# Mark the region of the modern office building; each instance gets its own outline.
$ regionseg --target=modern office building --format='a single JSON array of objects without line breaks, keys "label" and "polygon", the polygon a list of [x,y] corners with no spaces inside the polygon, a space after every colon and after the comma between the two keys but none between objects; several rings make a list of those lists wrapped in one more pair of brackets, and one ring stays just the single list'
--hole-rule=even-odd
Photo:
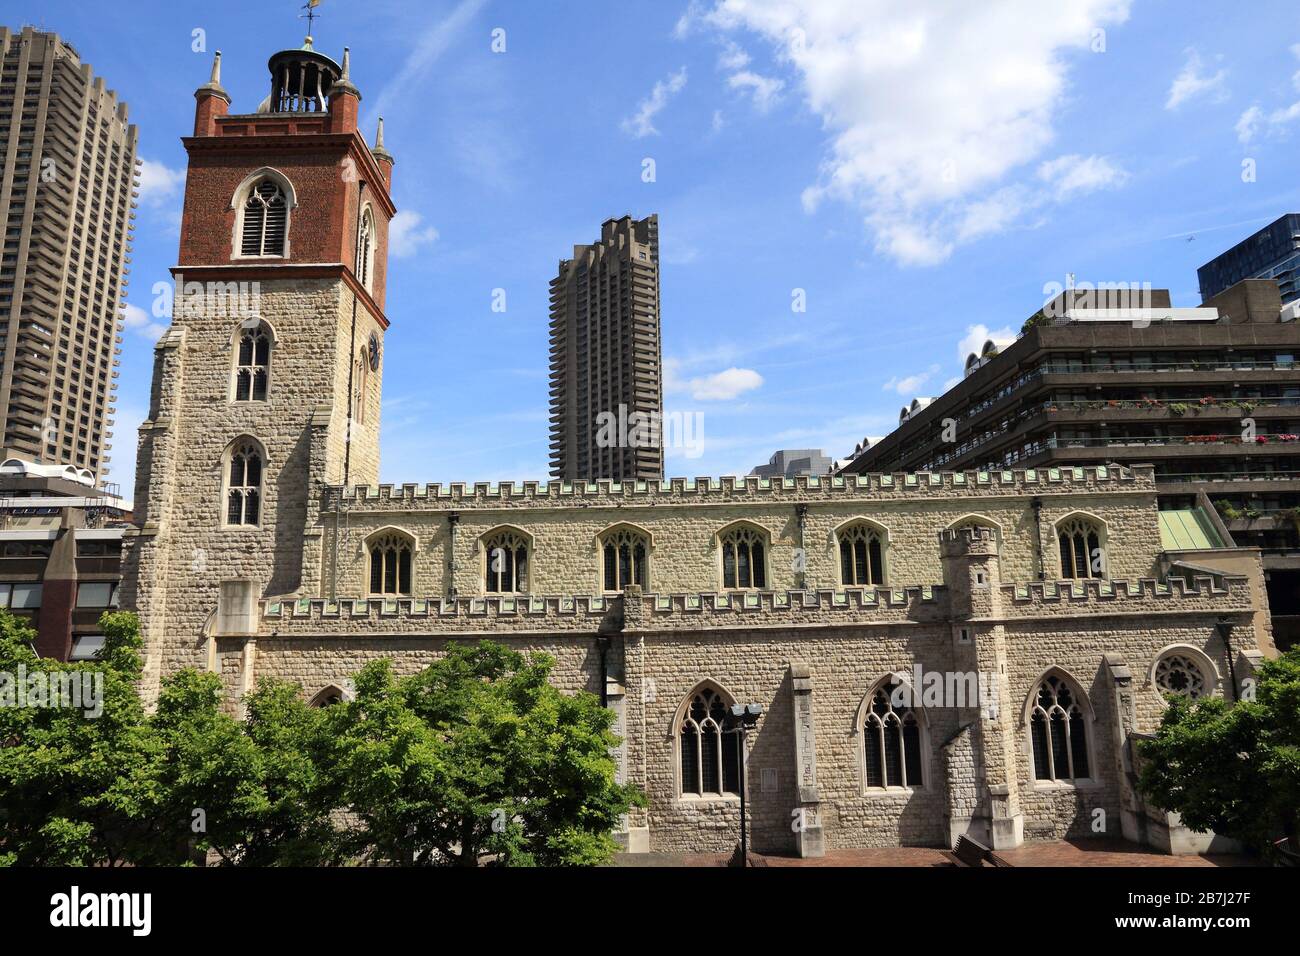
[{"label": "modern office building", "polygon": [[628,216],[603,222],[599,242],[574,247],[572,259],[560,260],[558,274],[550,283],[550,469],[552,476],[566,480],[652,480],[663,476],[659,250],[657,215],[637,221]]},{"label": "modern office building", "polygon": [[127,109],[60,36],[25,27],[18,33],[0,27],[0,210],[5,229],[0,271],[0,408],[4,415],[0,453],[45,463],[65,464],[90,471],[101,479],[108,474],[120,339],[119,310],[125,295],[138,171],[136,126],[127,123]]},{"label": "modern office building", "polygon": [[762,477],[786,477],[824,475],[831,471],[833,462],[821,449],[783,449],[774,453],[766,464],[755,466],[749,474]]},{"label": "modern office building", "polygon": [[969,359],[964,380],[940,396],[903,408],[898,428],[880,441],[860,446],[844,473],[1038,469],[1055,476],[1068,466],[1153,463],[1167,544],[1187,549],[1223,546],[1261,549],[1277,643],[1287,647],[1300,637],[1300,331],[1284,312],[1275,281],[1246,279],[1195,309],[1170,309],[1167,290],[1154,290],[1147,310],[1077,308],[1057,302],[1058,318],[1044,322],[1036,315],[1011,346]]},{"label": "modern office building", "polygon": [[1288,213],[1198,268],[1198,276],[1202,298],[1210,299],[1244,279],[1271,279],[1277,281],[1283,304],[1300,299],[1300,286],[1297,281],[1300,270],[1300,213]]},{"label": "modern office building", "polygon": [[61,660],[84,660],[94,656],[104,642],[98,619],[107,610],[117,608],[123,533],[129,518],[119,497],[104,489],[96,489],[93,472],[71,466],[42,465],[11,458],[0,463],[0,606],[29,622],[38,634],[35,647],[40,655]]}]

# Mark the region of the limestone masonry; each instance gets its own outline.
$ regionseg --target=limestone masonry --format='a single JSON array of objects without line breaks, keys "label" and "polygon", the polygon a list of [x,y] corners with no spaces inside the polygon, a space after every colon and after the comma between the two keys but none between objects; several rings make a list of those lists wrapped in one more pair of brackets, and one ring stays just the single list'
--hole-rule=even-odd
[{"label": "limestone masonry", "polygon": [[[1169,693],[1239,695],[1272,647],[1258,551],[1237,548],[1190,558],[1162,550],[1152,469],[1113,466],[821,477],[378,486],[386,244],[393,156],[359,134],[347,53],[339,64],[308,46],[271,57],[272,93],[257,113],[232,115],[218,72],[199,90],[176,281],[198,285],[157,346],[151,408],[140,433],[135,527],[125,537],[123,604],[139,611],[146,642],[146,693],[184,666],[220,673],[233,711],[259,678],[285,678],[322,706],[349,696],[351,676],[368,661],[387,656],[403,674],[422,668],[454,641],[488,639],[553,656],[560,688],[602,694],[618,717],[620,774],[647,792],[650,806],[631,813],[621,837],[631,850],[729,850],[737,839],[741,766],[738,736],[725,728],[731,704],[762,704],[744,767],[754,849],[818,855],[827,847],[949,845],[963,832],[1002,848],[1030,839],[1102,832],[1186,852],[1212,840],[1143,805],[1134,788],[1134,735],[1154,730]],[[254,309],[232,308],[228,284],[255,284]]]}]

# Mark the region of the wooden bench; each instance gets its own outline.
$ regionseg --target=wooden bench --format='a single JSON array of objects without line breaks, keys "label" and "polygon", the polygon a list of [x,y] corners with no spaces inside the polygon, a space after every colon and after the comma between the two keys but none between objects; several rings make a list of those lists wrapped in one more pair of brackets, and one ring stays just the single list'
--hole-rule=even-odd
[{"label": "wooden bench", "polygon": [[967,836],[963,835],[959,837],[953,851],[943,854],[955,865],[961,867],[1009,867],[1013,865],[1001,858],[985,845]]}]

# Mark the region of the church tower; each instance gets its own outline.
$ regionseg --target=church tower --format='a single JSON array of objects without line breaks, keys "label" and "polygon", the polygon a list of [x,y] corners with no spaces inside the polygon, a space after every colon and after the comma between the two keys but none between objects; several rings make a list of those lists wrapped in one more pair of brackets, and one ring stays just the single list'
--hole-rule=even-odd
[{"label": "church tower", "polygon": [[216,53],[209,82],[197,89],[194,132],[182,140],[189,156],[171,326],[156,346],[148,419],[139,428],[134,528],[127,535],[123,589],[124,606],[138,611],[145,640],[147,693],[156,692],[158,678],[186,666],[224,670],[214,636],[254,631],[258,598],[319,594],[321,549],[315,517],[325,485],[374,484],[378,481],[380,390],[387,319],[384,313],[388,227],[395,212],[390,196],[393,157],[383,146],[382,119],[372,148],[357,129],[360,92],[350,79],[350,54],[345,47],[341,64],[314,49],[311,36],[301,48],[278,52],[269,59],[270,92],[254,112],[234,113],[220,77],[221,53]]}]

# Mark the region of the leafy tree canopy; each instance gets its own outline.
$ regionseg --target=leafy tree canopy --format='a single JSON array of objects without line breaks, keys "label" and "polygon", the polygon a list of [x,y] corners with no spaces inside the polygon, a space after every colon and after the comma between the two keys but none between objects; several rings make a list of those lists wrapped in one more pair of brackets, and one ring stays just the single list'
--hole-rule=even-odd
[{"label": "leafy tree canopy", "polygon": [[1288,836],[1290,848],[1295,849],[1300,828],[1300,650],[1293,650],[1276,660],[1267,662],[1260,668],[1254,699],[1234,703],[1217,698],[1172,697],[1155,739],[1142,743],[1140,789],[1158,808],[1179,813],[1185,825],[1199,831],[1212,830],[1269,853],[1280,835]]},{"label": "leafy tree canopy", "polygon": [[99,675],[103,694],[97,715],[66,707],[0,706],[0,865],[178,865],[203,861],[210,852],[227,865],[325,865],[364,861],[393,865],[590,864],[606,861],[616,847],[609,833],[641,795],[615,780],[613,717],[591,693],[563,694],[547,682],[554,662],[545,655],[526,657],[492,642],[450,645],[445,657],[414,676],[396,679],[387,660],[370,664],[355,678],[356,699],[326,708],[310,708],[296,685],[264,680],[245,700],[243,720],[224,711],[219,676],[185,669],[164,681],[155,712],[147,713],[138,695],[141,639],[133,613],[104,614],[105,648],[94,662],[65,664],[36,657],[31,627],[0,609],[0,673]]}]

